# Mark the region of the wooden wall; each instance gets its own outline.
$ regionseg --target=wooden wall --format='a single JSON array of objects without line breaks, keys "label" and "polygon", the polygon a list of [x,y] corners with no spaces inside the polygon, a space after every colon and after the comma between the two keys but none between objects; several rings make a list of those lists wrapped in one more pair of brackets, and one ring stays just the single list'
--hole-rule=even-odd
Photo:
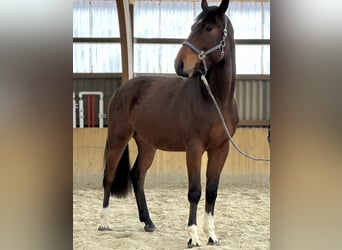
[{"label": "wooden wall", "polygon": [[[95,185],[91,182],[99,182],[95,186],[101,187],[101,180],[103,172],[103,155],[107,129],[93,128],[75,128],[73,131],[73,168],[74,182],[90,182],[88,185]],[[220,183],[248,186],[269,186],[270,162],[258,162],[247,159],[241,155],[231,146],[230,152],[222,173]],[[185,162],[185,152],[167,152],[158,150],[151,168],[148,173],[146,182],[155,183],[187,183],[187,172]],[[253,155],[261,157],[269,157],[269,153],[270,149],[267,140],[267,129],[263,128],[238,128],[234,138],[237,144],[244,150]],[[130,152],[131,162],[133,162],[137,154],[136,146],[133,139],[130,143]],[[204,153],[202,161],[202,183],[205,179],[205,173],[207,157]]]}]

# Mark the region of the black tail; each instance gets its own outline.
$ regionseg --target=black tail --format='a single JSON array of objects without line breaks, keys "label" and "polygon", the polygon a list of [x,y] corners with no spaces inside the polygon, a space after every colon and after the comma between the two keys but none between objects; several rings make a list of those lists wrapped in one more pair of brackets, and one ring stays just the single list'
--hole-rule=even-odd
[{"label": "black tail", "polygon": [[[129,152],[128,145],[127,145],[119,161],[118,165],[116,169],[115,176],[110,188],[111,194],[112,195],[119,198],[125,198],[130,193],[132,188],[131,189],[130,170],[131,166],[130,165]],[[104,156],[104,161],[105,165],[103,182],[103,186],[105,189],[106,181],[106,170],[108,166],[107,165],[107,157],[109,149],[108,147],[108,143],[106,143],[105,151]]]}]

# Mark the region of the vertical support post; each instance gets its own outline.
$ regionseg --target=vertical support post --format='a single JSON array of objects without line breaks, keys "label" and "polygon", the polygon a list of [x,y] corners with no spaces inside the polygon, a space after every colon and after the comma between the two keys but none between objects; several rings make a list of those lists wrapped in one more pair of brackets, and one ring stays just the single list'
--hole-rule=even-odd
[{"label": "vertical support post", "polygon": [[104,126],[104,110],[103,97],[104,96],[100,95],[99,104],[99,128],[103,128]]},{"label": "vertical support post", "polygon": [[129,5],[131,1],[126,0],[117,1],[118,16],[119,22],[120,37],[121,45],[122,68],[122,84],[128,80],[133,77],[133,45],[132,32],[131,17],[130,12]]},{"label": "vertical support post", "polygon": [[75,94],[73,91],[73,128],[76,128],[76,103],[75,98]]},{"label": "vertical support post", "polygon": [[83,100],[81,96],[80,95],[79,104],[79,120],[80,128],[84,128],[84,111]]},{"label": "vertical support post", "polygon": [[87,125],[89,129],[90,125],[90,120],[91,116],[90,111],[90,95],[87,95]]},{"label": "vertical support post", "polygon": [[95,125],[95,95],[90,96],[92,97],[92,126],[94,129]]}]

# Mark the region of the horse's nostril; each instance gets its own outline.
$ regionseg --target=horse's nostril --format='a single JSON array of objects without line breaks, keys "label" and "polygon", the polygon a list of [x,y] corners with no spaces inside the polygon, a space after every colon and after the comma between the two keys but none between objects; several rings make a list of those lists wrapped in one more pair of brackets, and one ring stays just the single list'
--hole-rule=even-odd
[{"label": "horse's nostril", "polygon": [[185,63],[181,60],[179,63],[179,68],[183,70],[184,64]]},{"label": "horse's nostril", "polygon": [[183,68],[184,64],[182,60],[180,60],[176,66],[176,69],[175,69],[177,73],[178,75],[178,73],[183,71]]},{"label": "horse's nostril", "polygon": [[176,66],[175,64],[175,68],[177,75],[185,77],[188,77],[188,74],[184,72],[184,63],[181,59]]}]

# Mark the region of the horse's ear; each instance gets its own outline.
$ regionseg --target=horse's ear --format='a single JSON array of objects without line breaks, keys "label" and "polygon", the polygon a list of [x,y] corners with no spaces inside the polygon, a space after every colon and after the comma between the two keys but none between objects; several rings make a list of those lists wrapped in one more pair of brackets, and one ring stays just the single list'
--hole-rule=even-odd
[{"label": "horse's ear", "polygon": [[201,5],[202,10],[204,10],[208,8],[208,5],[207,0],[202,0]]},{"label": "horse's ear", "polygon": [[230,0],[222,0],[222,1],[219,7],[218,8],[218,12],[223,15],[223,13],[224,15],[227,9],[228,9],[229,1]]}]

